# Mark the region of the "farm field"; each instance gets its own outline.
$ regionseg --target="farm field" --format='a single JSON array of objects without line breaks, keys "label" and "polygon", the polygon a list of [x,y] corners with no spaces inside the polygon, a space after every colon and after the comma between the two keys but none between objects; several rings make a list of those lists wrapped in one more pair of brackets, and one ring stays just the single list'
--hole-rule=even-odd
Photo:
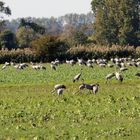
[{"label": "farm field", "polygon": [[[72,81],[74,76],[80,72],[81,67],[77,65],[73,66],[65,64],[58,66],[56,71],[52,70],[48,64],[45,64],[47,70],[34,70],[29,67],[23,70],[17,70],[12,67],[8,67],[0,72],[0,139],[5,139],[12,140],[16,139],[50,140],[83,140],[106,139],[117,140],[124,139],[131,140],[140,138],[140,79],[134,75],[139,72],[139,68],[133,67],[128,67],[128,71],[122,72],[124,79],[125,80],[121,83],[113,78],[107,85],[105,82],[105,76],[110,73],[114,72],[116,68],[101,68],[95,65],[93,69],[83,66],[83,72],[82,77],[86,83],[92,84],[99,83],[99,92],[95,95],[86,90],[84,90],[76,94],[73,94],[77,91],[81,81],[74,83]],[[50,93],[56,84],[65,84],[67,88],[62,96]]]}]

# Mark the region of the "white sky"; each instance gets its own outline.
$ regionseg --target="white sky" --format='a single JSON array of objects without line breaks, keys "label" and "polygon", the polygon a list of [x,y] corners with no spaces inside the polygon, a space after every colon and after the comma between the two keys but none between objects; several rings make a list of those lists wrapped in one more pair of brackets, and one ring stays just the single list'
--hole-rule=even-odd
[{"label": "white sky", "polygon": [[90,4],[92,0],[0,0],[6,3],[6,5],[8,5],[12,11],[12,16],[8,17],[8,19],[11,19],[21,17],[49,17],[53,16],[55,17],[62,16],[68,13],[89,13],[87,12],[91,11],[91,4]]}]

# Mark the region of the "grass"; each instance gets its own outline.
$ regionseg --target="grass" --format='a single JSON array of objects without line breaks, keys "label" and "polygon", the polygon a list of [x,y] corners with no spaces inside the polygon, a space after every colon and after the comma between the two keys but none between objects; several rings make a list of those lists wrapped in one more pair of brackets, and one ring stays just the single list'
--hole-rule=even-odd
[{"label": "grass", "polygon": [[[78,94],[72,94],[77,91],[81,81],[73,85],[72,80],[73,76],[80,72],[80,67],[77,65],[72,67],[64,64],[59,66],[56,71],[51,70],[48,64],[46,64],[47,69],[45,70],[37,71],[30,68],[23,70],[17,70],[11,67],[0,72],[0,135],[0,139],[8,139],[12,140],[15,139],[54,140],[69,140],[76,140],[113,139],[125,139],[130,140],[135,139],[139,139],[140,135],[139,133],[140,129],[140,80],[133,75],[140,69],[138,68],[129,67],[129,70],[123,73],[124,78],[124,82],[121,84],[113,78],[109,84],[105,84],[105,76],[109,73],[114,71],[114,68],[100,68],[96,66],[92,69],[83,66],[83,77],[86,83],[94,83],[98,82],[101,86],[97,95],[91,94],[85,90]],[[66,85],[67,87],[64,95],[60,96],[55,94],[51,96],[50,92],[53,88],[54,84],[62,83]]]}]

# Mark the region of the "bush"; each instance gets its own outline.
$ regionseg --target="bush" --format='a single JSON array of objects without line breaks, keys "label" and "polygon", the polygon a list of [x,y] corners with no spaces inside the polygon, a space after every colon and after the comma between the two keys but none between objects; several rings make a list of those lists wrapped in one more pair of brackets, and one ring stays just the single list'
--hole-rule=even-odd
[{"label": "bush", "polygon": [[49,36],[43,36],[31,42],[31,47],[34,52],[35,52],[37,56],[42,57],[42,59],[45,58],[47,58],[47,60],[51,60],[57,57],[58,57],[63,54],[66,53],[67,49],[68,49],[68,45],[64,42],[59,40],[58,39],[57,37]]}]

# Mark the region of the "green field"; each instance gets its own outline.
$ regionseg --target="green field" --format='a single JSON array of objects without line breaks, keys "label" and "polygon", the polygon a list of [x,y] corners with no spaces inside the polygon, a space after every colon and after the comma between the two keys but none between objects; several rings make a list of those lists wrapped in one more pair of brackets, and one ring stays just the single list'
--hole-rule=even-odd
[{"label": "green field", "polygon": [[[23,70],[17,70],[11,67],[0,71],[0,140],[28,139],[39,140],[92,140],[97,139],[118,140],[122,139],[131,140],[140,138],[140,79],[134,76],[139,70],[139,68],[129,67],[128,71],[122,73],[124,77],[124,80],[122,84],[114,79],[107,84],[105,84],[105,76],[109,73],[114,72],[114,68],[100,68],[96,65],[93,69],[83,66],[83,73],[82,78],[84,78],[85,82],[90,84],[95,83],[99,83],[100,85],[99,92],[95,95],[88,92],[90,91],[84,90],[77,94],[72,94],[77,91],[79,86],[81,83],[80,81],[73,84],[72,81],[73,77],[80,72],[81,67],[77,65],[73,67],[65,64],[58,66],[56,71],[53,71],[47,63],[46,66],[47,70],[34,70],[29,67]],[[49,94],[55,85],[60,83],[65,84],[67,88],[62,96],[58,96],[57,94]]]}]

